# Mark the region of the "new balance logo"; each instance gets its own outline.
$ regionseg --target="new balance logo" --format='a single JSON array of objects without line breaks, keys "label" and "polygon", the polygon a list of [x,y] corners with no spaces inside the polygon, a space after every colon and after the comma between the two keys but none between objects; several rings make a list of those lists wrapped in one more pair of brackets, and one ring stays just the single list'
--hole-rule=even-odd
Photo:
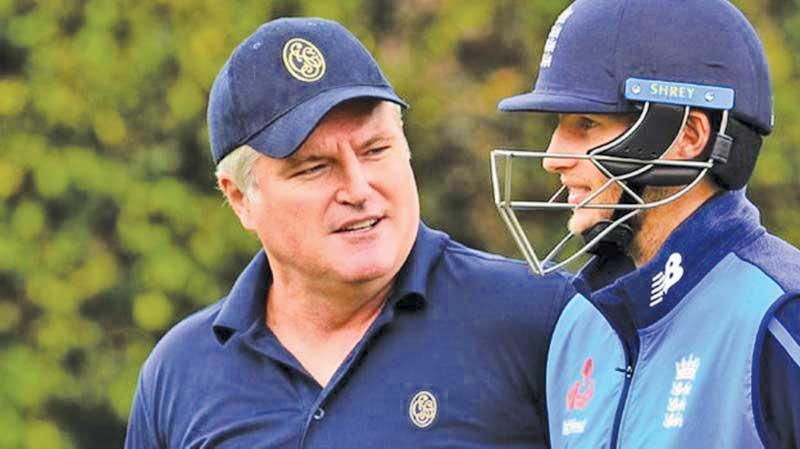
[{"label": "new balance logo", "polygon": [[668,260],[663,271],[655,275],[652,280],[650,307],[656,306],[663,301],[664,297],[668,292],[670,288],[674,285],[682,278],[684,271],[681,265],[682,259],[680,253],[673,253]]}]

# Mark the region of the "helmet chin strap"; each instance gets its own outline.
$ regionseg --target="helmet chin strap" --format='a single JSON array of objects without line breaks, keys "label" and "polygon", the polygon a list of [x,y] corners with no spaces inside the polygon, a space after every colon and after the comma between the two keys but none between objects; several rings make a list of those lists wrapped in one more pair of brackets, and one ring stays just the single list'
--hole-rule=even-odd
[{"label": "helmet chin strap", "polygon": [[[611,218],[602,220],[596,223],[580,234],[586,245],[610,227],[614,226],[607,234],[596,243],[588,248],[587,252],[594,255],[606,257],[626,254],[627,249],[632,242],[635,236],[635,231],[634,227],[625,222],[616,223],[622,219],[626,211],[619,209],[615,209]],[[623,204],[632,204],[636,202],[626,193],[622,192],[621,197],[618,203]],[[644,189],[644,185],[636,185],[631,187],[637,195],[641,195]]]},{"label": "helmet chin strap", "polygon": [[[587,252],[594,255],[606,257],[625,254],[634,237],[634,231],[632,227],[625,223],[621,223],[613,229],[598,242],[587,250]],[[591,241],[598,235],[614,223],[612,220],[602,220],[594,225],[580,235],[587,245]]]}]

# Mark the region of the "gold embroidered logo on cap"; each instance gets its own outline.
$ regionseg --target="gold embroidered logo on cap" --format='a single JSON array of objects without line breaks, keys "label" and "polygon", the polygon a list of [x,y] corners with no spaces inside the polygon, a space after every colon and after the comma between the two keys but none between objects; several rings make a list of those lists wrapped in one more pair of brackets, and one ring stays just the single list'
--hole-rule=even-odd
[{"label": "gold embroidered logo on cap", "polygon": [[409,416],[414,425],[420,428],[426,428],[432,424],[436,417],[438,408],[436,398],[431,392],[425,391],[419,391],[412,399],[409,406]]},{"label": "gold embroidered logo on cap", "polygon": [[326,68],[325,60],[323,55],[318,48],[308,41],[300,38],[294,38],[287,41],[283,49],[283,58],[284,64],[288,72],[295,78],[304,82],[313,82],[319,80],[324,75]]}]

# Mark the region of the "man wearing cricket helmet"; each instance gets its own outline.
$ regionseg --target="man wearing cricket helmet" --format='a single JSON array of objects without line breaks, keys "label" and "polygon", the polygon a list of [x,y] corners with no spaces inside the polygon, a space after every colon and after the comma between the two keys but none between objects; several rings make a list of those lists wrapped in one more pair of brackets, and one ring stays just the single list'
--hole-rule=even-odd
[{"label": "man wearing cricket helmet", "polygon": [[[742,13],[725,0],[577,0],[559,16],[548,37],[534,91],[502,100],[500,110],[558,113],[558,123],[546,152],[495,150],[492,155],[494,194],[499,210],[534,271],[541,275],[575,260],[578,254],[562,255],[570,240],[582,238],[585,245],[577,252],[594,254],[574,280],[580,294],[567,305],[556,327],[547,361],[547,399],[551,443],[554,448],[796,448],[800,440],[800,251],[764,231],[757,208],[744,196],[763,138],[773,130],[772,97],[766,58],[756,33]],[[567,236],[543,258],[526,236],[516,214],[520,210],[572,210]],[[562,187],[549,200],[522,201],[511,194],[510,165],[541,158],[543,169],[559,177]]]}]

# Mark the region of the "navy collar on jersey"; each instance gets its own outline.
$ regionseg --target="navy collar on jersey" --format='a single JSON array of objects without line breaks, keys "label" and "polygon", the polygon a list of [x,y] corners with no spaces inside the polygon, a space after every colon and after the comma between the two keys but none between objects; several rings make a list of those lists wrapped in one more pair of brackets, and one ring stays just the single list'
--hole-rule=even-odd
[{"label": "navy collar on jersey", "polygon": [[[257,321],[264,322],[267,289],[271,281],[271,273],[267,256],[262,248],[251,261],[236,280],[212,326],[215,335],[220,344],[225,344],[234,333],[248,331]],[[413,309],[423,307],[427,296],[428,275],[443,250],[445,242],[445,235],[435,231],[420,223],[414,245],[408,258],[395,279],[393,291],[379,320],[390,320],[393,314],[394,308]]]},{"label": "navy collar on jersey", "polygon": [[659,251],[650,262],[636,270],[628,258],[621,257],[609,260],[592,260],[576,277],[576,287],[585,294],[589,285],[598,288],[590,294],[592,299],[618,328],[630,330],[631,325],[639,329],[644,328],[657,321],[675,307],[686,294],[726,255],[766,231],[761,225],[757,208],[745,198],[744,190],[722,193],[709,200],[674,230]]}]

